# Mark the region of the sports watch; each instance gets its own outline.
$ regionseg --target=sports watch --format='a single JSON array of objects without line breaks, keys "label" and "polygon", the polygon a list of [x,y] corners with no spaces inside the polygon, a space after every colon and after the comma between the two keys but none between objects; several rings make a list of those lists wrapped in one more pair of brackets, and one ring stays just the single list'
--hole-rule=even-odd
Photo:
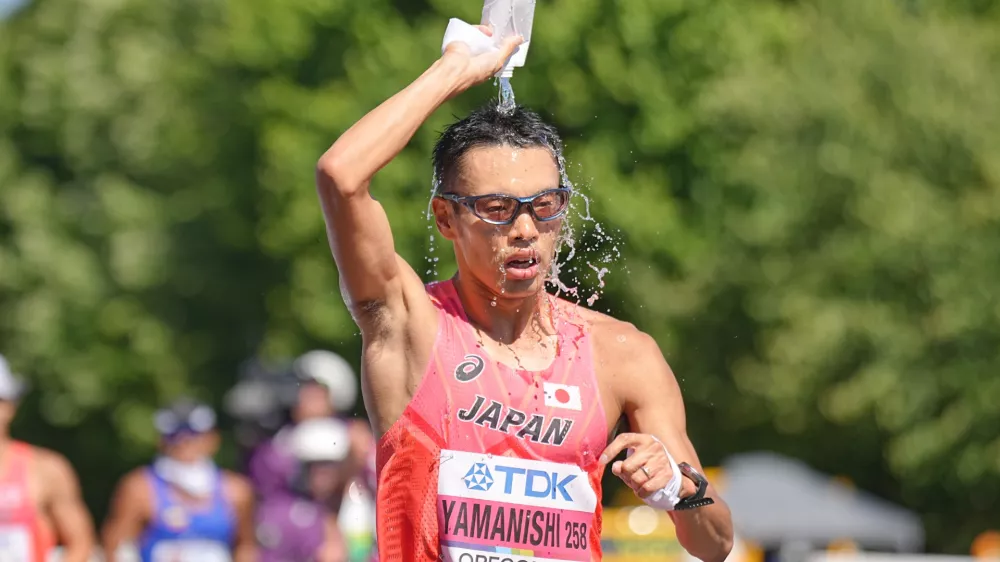
[{"label": "sports watch", "polygon": [[714,499],[705,496],[708,486],[708,482],[705,477],[686,462],[682,462],[677,465],[682,475],[693,481],[697,486],[696,492],[692,495],[687,497],[681,498],[674,507],[675,510],[689,510],[714,504]]}]

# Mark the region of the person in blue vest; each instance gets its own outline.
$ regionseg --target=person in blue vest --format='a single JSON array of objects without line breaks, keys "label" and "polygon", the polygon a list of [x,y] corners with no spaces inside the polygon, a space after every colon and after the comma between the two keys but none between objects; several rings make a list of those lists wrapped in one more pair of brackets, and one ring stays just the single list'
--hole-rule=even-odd
[{"label": "person in blue vest", "polygon": [[254,562],[257,556],[254,528],[254,494],[247,478],[218,468],[212,459],[220,446],[215,413],[209,406],[187,399],[182,399],[155,413],[155,424],[161,439],[161,453],[151,465],[139,468],[124,476],[118,486],[102,533],[103,545],[108,562],[117,562],[121,546],[131,543],[137,549],[141,562]]}]

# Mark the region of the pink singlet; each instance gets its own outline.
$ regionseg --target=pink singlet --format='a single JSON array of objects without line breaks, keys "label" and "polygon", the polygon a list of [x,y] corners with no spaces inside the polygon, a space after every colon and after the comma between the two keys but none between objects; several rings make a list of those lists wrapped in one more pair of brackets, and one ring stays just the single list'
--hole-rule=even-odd
[{"label": "pink singlet", "polygon": [[30,493],[29,481],[35,452],[29,444],[13,440],[9,445],[0,468],[0,560],[7,562],[42,562],[47,559],[49,552],[55,545],[55,537],[51,528],[44,520]]},{"label": "pink singlet", "polygon": [[490,359],[481,347],[451,281],[432,283],[426,288],[440,316],[439,330],[424,378],[402,416],[380,440],[377,455],[377,534],[380,561],[528,562],[569,561],[583,562],[601,559],[601,469],[597,460],[607,444],[608,429],[595,377],[590,338],[574,305],[550,296],[559,337],[556,358],[549,368],[536,372],[514,369]]}]

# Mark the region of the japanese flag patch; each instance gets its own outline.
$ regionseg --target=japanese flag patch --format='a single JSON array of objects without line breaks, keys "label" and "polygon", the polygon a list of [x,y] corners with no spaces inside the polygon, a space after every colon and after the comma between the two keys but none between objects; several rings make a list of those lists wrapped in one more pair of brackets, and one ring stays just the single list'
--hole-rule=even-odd
[{"label": "japanese flag patch", "polygon": [[566,385],[554,383],[543,382],[544,400],[544,404],[549,407],[581,411],[582,409],[582,400],[579,386]]}]

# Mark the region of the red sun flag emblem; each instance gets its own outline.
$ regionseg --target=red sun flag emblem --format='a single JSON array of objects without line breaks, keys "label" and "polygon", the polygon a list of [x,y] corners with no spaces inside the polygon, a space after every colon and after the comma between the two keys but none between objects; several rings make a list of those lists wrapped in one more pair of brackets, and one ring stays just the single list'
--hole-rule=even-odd
[{"label": "red sun flag emblem", "polygon": [[544,404],[549,407],[573,410],[582,411],[582,398],[579,386],[545,382],[543,383],[544,393]]}]

